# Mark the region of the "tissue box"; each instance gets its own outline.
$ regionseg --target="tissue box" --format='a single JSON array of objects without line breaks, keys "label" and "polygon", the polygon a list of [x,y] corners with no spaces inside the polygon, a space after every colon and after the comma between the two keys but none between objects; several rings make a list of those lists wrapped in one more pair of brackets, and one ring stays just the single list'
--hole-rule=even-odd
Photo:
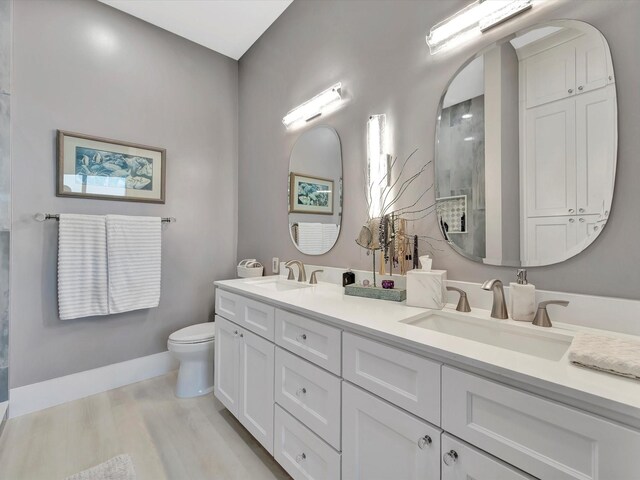
[{"label": "tissue box", "polygon": [[407,271],[406,287],[407,291],[407,305],[412,306],[433,309],[443,309],[446,303],[447,295],[446,289],[447,275],[447,270],[433,270],[429,271],[415,270]]}]

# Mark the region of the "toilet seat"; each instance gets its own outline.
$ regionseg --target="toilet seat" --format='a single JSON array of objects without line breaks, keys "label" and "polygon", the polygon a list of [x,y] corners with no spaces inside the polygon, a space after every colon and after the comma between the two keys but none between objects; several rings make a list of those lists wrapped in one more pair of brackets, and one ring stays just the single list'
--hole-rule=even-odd
[{"label": "toilet seat", "polygon": [[169,342],[176,344],[193,344],[207,342],[214,340],[215,336],[215,322],[207,322],[189,326],[181,329],[173,333],[169,336]]}]

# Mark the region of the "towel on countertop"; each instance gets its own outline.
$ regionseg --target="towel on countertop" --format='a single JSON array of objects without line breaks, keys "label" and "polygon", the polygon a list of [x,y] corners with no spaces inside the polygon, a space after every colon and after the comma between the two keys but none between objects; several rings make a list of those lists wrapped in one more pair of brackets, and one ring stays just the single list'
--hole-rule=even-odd
[{"label": "towel on countertop", "polygon": [[640,340],[619,338],[580,332],[574,338],[570,348],[568,357],[570,362],[577,365],[627,377],[640,379]]},{"label": "towel on countertop", "polygon": [[108,273],[108,301],[109,313],[117,313],[140,309],[157,307],[159,303],[161,287],[161,217],[139,217],[116,215],[106,215]]},{"label": "towel on countertop", "polygon": [[60,214],[59,225],[58,264],[58,303],[60,320],[66,320],[90,316],[105,315],[109,314],[108,305],[107,286],[108,282],[105,216],[66,214]]}]

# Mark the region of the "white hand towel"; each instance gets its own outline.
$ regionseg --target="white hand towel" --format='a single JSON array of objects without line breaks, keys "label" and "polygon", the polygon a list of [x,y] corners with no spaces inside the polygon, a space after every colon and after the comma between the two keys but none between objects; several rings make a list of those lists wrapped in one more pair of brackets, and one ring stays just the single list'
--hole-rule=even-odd
[{"label": "white hand towel", "polygon": [[303,253],[310,254],[319,254],[323,252],[323,224],[317,223],[300,222],[298,226],[298,247]]},{"label": "white hand towel", "polygon": [[105,216],[61,214],[59,224],[58,265],[58,298],[59,316],[61,320],[108,314],[107,285],[107,260]]},{"label": "white hand towel", "polygon": [[106,219],[107,231],[108,281],[109,313],[117,313],[140,309],[157,307],[159,303],[161,286],[161,219],[157,217],[139,217],[115,215],[107,215]]},{"label": "white hand towel", "polygon": [[577,365],[623,376],[640,379],[640,340],[633,340],[586,333],[578,333],[573,340],[569,352],[568,360]]},{"label": "white hand towel", "polygon": [[322,251],[327,252],[333,247],[336,242],[339,232],[338,225],[330,223],[331,224],[323,224],[322,247]]}]

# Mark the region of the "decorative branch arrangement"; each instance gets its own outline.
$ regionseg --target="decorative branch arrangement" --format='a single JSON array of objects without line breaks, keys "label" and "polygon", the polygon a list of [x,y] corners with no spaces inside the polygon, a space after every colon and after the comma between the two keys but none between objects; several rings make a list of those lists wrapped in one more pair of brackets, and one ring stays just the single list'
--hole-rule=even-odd
[{"label": "decorative branch arrangement", "polygon": [[[415,200],[409,200],[407,206],[401,206],[409,193],[413,191],[410,187],[423,177],[433,160],[429,161],[411,175],[407,175],[408,166],[419,149],[415,149],[402,163],[398,176],[391,182],[391,176],[398,160],[398,156],[393,159],[386,172],[377,183],[369,181],[371,165],[367,165],[365,176],[368,180],[365,186],[365,196],[369,217],[355,242],[360,246],[367,249],[367,253],[372,252],[373,262],[374,286],[376,286],[376,269],[380,275],[386,275],[386,266],[388,262],[391,275],[394,268],[399,268],[401,275],[405,275],[409,268],[417,268],[418,239],[425,240],[431,250],[441,250],[431,243],[440,240],[427,236],[411,235],[408,230],[408,224],[422,219],[435,212],[435,203],[426,202],[427,195],[433,188],[433,183],[418,191]],[[380,195],[380,216],[372,216],[371,211],[374,195]],[[379,268],[376,268],[375,251],[381,250]]]}]

